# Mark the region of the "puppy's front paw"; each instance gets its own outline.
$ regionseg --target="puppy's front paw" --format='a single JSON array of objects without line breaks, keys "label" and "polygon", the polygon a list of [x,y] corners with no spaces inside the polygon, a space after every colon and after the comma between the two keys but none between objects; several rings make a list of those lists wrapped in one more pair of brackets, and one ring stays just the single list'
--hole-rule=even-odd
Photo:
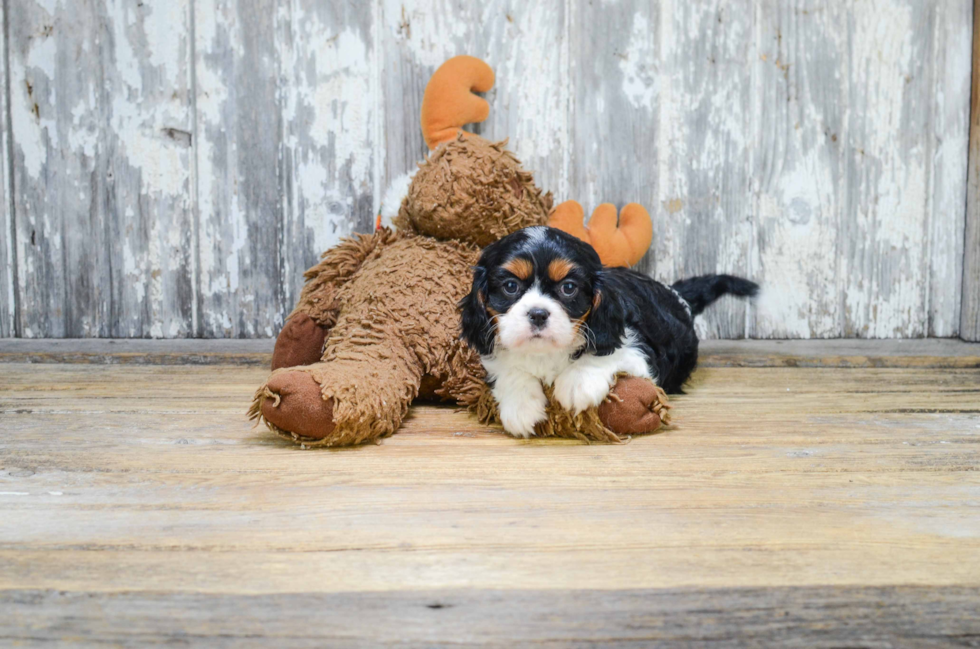
[{"label": "puppy's front paw", "polygon": [[592,406],[600,404],[608,395],[611,385],[609,377],[603,372],[569,369],[558,376],[554,383],[554,392],[556,400],[566,409],[577,414]]},{"label": "puppy's front paw", "polygon": [[506,432],[516,437],[528,438],[534,435],[534,427],[536,423],[542,421],[546,418],[545,405],[545,400],[525,399],[518,401],[510,401],[499,404],[500,419]]}]

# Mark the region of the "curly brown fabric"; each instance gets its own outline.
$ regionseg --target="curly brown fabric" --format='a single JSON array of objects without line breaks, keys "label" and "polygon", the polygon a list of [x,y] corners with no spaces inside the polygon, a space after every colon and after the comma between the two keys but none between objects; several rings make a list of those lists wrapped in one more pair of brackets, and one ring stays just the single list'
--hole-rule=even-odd
[{"label": "curly brown fabric", "polygon": [[397,240],[400,234],[387,229],[383,229],[371,234],[356,234],[352,237],[343,239],[338,245],[322,254],[320,262],[304,272],[305,283],[298,303],[288,318],[300,313],[305,313],[322,326],[333,327],[341,305],[337,298],[337,292],[362,266],[367,259],[378,254],[380,249]]},{"label": "curly brown fabric", "polygon": [[[314,310],[333,325],[325,341],[320,363],[277,370],[257,393],[250,415],[262,418],[279,430],[288,430],[292,438],[299,422],[324,416],[284,396],[276,407],[262,407],[276,381],[282,382],[283,373],[305,373],[319,385],[322,401],[331,403],[328,417],[333,420],[320,426],[327,433],[310,445],[334,446],[356,444],[388,436],[398,428],[411,402],[418,396],[423,375],[445,377],[436,395],[464,403],[482,382],[483,368],[458,338],[459,323],[455,305],[470,290],[469,272],[479,253],[478,248],[456,241],[438,241],[429,237],[405,234],[396,237],[387,231],[373,237],[360,237],[357,246],[346,247],[362,260],[356,271],[346,274],[344,283],[318,282],[315,289],[304,290],[299,309],[305,312]],[[303,379],[282,383],[289,386],[303,385]],[[297,437],[312,438],[310,430]]]},{"label": "curly brown fabric", "polygon": [[[395,433],[413,401],[421,395],[465,404],[487,419],[495,409],[484,382],[485,372],[476,353],[459,340],[458,301],[471,289],[471,267],[476,263],[480,247],[522,227],[545,224],[551,205],[551,194],[543,194],[502,142],[492,143],[475,136],[443,143],[418,170],[396,220],[401,232],[384,230],[347,239],[323,255],[320,262],[306,272],[302,294],[277,343],[277,368],[256,392],[248,416],[266,424],[279,435],[306,446],[343,446],[375,441]],[[597,408],[573,418],[552,399],[540,434],[618,443],[623,436],[605,426]],[[643,399],[630,398],[627,408],[611,405],[612,419],[642,414],[645,428],[651,425]]]},{"label": "curly brown fabric", "polygon": [[466,138],[459,137],[438,147],[418,169],[393,224],[401,230],[410,230],[444,240],[455,239],[483,247],[508,234],[524,227],[546,224],[553,202],[550,192],[545,194],[534,184],[532,174],[523,170],[514,155],[505,149],[506,141],[493,143],[473,135]]},{"label": "curly brown fabric", "polygon": [[[589,443],[594,442],[619,444],[628,441],[630,435],[655,432],[670,422],[668,398],[662,390],[648,379],[621,375],[604,403],[598,408],[590,408],[576,415],[567,411],[555,400],[552,386],[543,387],[548,400],[546,411],[548,419],[535,426],[536,437],[555,437],[575,439]],[[488,386],[484,387],[472,408],[481,422],[489,424],[500,424],[499,410]],[[638,427],[636,415],[641,410],[648,415]]]}]

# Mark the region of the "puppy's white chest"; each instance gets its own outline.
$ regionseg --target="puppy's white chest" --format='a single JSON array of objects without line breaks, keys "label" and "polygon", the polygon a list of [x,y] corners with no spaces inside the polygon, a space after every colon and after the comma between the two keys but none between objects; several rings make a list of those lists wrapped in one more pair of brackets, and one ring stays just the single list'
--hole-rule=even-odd
[{"label": "puppy's white chest", "polygon": [[550,353],[543,353],[531,354],[501,350],[492,357],[484,357],[483,362],[485,367],[492,378],[516,370],[530,375],[539,380],[546,385],[552,385],[558,375],[570,366],[573,362],[570,355],[567,351],[558,351]]}]

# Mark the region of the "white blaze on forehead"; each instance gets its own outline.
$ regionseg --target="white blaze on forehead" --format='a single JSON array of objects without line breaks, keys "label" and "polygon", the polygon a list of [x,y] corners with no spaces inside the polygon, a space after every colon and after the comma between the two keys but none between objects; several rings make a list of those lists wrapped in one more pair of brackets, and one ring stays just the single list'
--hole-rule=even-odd
[{"label": "white blaze on forehead", "polygon": [[[575,343],[576,329],[561,304],[552,298],[541,293],[536,282],[522,297],[503,314],[498,317],[499,341],[504,348],[509,349],[527,344],[528,352],[533,353],[539,346],[544,350],[553,350],[557,347],[570,347]],[[528,314],[534,308],[544,309],[550,314],[545,325],[542,329],[532,329]]]},{"label": "white blaze on forehead", "polygon": [[538,243],[544,239],[546,232],[546,226],[534,226],[523,229],[527,237],[525,244],[529,246]]}]

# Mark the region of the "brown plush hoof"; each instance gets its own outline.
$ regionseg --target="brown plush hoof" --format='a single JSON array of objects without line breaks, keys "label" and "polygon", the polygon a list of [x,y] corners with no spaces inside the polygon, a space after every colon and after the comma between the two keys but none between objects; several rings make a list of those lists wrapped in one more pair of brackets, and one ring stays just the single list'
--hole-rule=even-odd
[{"label": "brown plush hoof", "polygon": [[306,314],[300,313],[288,319],[277,337],[272,358],[272,370],[276,369],[308,365],[320,362],[324,340],[327,334],[327,329],[318,324]]},{"label": "brown plush hoof", "polygon": [[280,373],[272,376],[267,385],[268,389],[279,398],[267,397],[262,401],[261,408],[262,416],[279,429],[305,437],[320,439],[327,437],[334,431],[336,425],[333,419],[333,401],[322,399],[320,387],[308,372],[297,371]]},{"label": "brown plush hoof", "polygon": [[655,432],[663,423],[659,414],[654,410],[654,406],[660,403],[662,393],[653,382],[645,378],[631,377],[622,377],[613,387],[610,393],[615,395],[598,406],[598,414],[603,424],[618,435],[632,435]]}]

